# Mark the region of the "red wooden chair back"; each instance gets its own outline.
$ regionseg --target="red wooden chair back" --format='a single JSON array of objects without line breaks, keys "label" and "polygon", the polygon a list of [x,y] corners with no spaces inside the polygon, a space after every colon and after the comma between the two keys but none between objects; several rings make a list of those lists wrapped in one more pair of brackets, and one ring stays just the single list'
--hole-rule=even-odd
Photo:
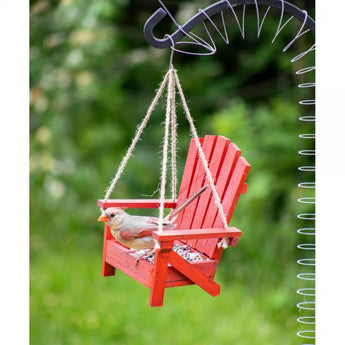
[{"label": "red wooden chair back", "polygon": [[[249,171],[250,166],[246,159],[240,156],[241,152],[239,148],[228,139],[221,136],[212,136],[208,135],[200,139],[205,156],[209,164],[209,168],[211,173],[226,216],[229,224],[231,218],[240,194],[245,192],[246,186],[245,181]],[[177,229],[194,229],[223,227],[223,223],[216,204],[212,195],[211,187],[209,187],[194,201],[183,211],[179,215],[177,219]],[[194,139],[192,139],[186,161],[178,198],[177,206],[208,182],[202,162],[199,157],[197,148]],[[187,244],[212,258],[217,247],[218,238],[209,239],[188,240]]]}]

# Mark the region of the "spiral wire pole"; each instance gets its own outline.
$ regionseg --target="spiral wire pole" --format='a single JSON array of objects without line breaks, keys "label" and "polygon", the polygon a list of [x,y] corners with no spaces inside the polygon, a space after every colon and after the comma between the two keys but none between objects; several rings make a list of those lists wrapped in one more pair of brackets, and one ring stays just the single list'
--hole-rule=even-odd
[{"label": "spiral wire pole", "polygon": [[[300,257],[297,261],[298,268],[297,281],[297,288],[296,293],[299,300],[296,305],[298,309],[297,323],[303,328],[297,332],[298,338],[302,341],[301,345],[310,345],[315,344],[315,162],[297,167],[301,180],[297,185],[300,196],[297,201],[301,209],[307,207],[308,211],[296,214],[300,225],[297,230],[298,238],[297,250]],[[214,35],[218,34],[226,45],[230,44],[227,29],[225,11],[230,15],[229,22],[234,20],[243,39],[245,35],[246,3],[239,5],[232,5],[230,0],[226,0],[227,9],[220,11],[221,19],[221,29],[203,9],[198,9],[203,16],[203,27],[207,38],[203,39],[191,32],[186,32],[169,11],[162,0],[158,0],[179,31],[183,32],[185,38],[177,42],[170,48],[174,51],[191,55],[211,55],[216,53],[217,49],[211,30],[208,29],[207,24],[216,31]],[[303,111],[297,116],[302,126],[308,125],[308,132],[299,134],[301,146],[298,154],[303,161],[309,161],[315,158],[315,149],[309,149],[315,146],[315,129],[310,129],[315,124],[315,91],[315,65],[299,68],[295,73],[297,78],[308,79],[307,83],[303,80],[298,86],[301,92],[314,95],[298,102]],[[282,49],[284,53],[296,43],[302,37],[308,33],[313,34],[314,29],[306,27],[309,18],[306,11],[299,11],[303,14],[299,20],[300,24],[295,35]],[[283,19],[286,15],[285,10],[287,4],[284,0],[280,0],[280,12],[279,21],[271,43],[275,42],[279,34],[291,23],[295,17],[290,15],[288,19]],[[265,21],[272,7],[267,5],[261,17],[257,0],[253,0],[251,5],[255,5],[255,10],[257,22],[257,36],[259,39]],[[311,47],[291,59],[292,64],[302,64],[304,58],[315,51],[315,43]],[[205,52],[194,52],[175,48],[180,45],[200,46]],[[242,8],[241,16],[237,14],[241,9],[237,11],[233,8]],[[171,35],[165,35],[172,39]],[[309,193],[314,193],[310,197]]]},{"label": "spiral wire pole", "polygon": [[[300,242],[297,247],[302,257],[297,260],[298,265],[301,272],[297,274],[297,277],[303,287],[298,289],[297,294],[303,299],[297,305],[300,315],[296,320],[304,329],[297,332],[297,335],[304,341],[304,345],[315,344],[315,246],[315,161],[313,165],[298,166],[298,169],[302,177],[302,181],[298,183],[298,188],[306,192],[306,194],[312,193],[312,196],[304,196],[297,199],[298,203],[303,207],[307,206],[309,208],[308,212],[298,214],[297,217],[301,225],[297,230]],[[298,151],[299,155],[308,159],[312,158],[315,159],[315,149],[305,149],[305,147],[315,146],[315,127],[312,131],[309,127],[314,127],[315,115],[310,115],[311,111],[315,111],[315,99],[304,99],[299,101],[300,106],[305,109],[303,113],[309,114],[299,116],[299,120],[306,125],[308,129],[308,133],[303,133],[299,135],[301,142],[302,149]],[[296,75],[311,75],[315,70],[315,66],[310,66],[296,71]],[[315,89],[315,81],[300,83],[297,87],[305,89]],[[307,53],[311,52],[316,47],[314,46]],[[292,60],[292,62],[297,61],[297,57]],[[306,55],[300,54],[301,58]]]}]

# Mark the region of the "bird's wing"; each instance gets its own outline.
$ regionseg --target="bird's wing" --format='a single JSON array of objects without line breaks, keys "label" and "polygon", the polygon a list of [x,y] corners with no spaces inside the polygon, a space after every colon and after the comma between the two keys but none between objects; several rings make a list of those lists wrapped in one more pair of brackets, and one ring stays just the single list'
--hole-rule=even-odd
[{"label": "bird's wing", "polygon": [[147,236],[151,236],[153,231],[157,230],[157,227],[153,227],[151,228],[142,229],[128,230],[122,230],[120,231],[120,235],[122,239],[128,241],[140,238],[142,238]]},{"label": "bird's wing", "polygon": [[[138,216],[132,216],[132,223],[138,224],[139,225],[146,229],[146,227],[150,228],[152,227],[156,227],[156,231],[159,224],[159,219],[158,217]],[[163,228],[171,228],[175,226],[169,221],[170,220],[165,219],[163,219]]]},{"label": "bird's wing", "polygon": [[158,223],[158,219],[157,217],[143,216],[132,215],[127,219],[126,224],[127,225],[131,226],[134,224],[139,226],[140,227],[147,227],[145,226],[152,227],[149,225],[157,225]]}]

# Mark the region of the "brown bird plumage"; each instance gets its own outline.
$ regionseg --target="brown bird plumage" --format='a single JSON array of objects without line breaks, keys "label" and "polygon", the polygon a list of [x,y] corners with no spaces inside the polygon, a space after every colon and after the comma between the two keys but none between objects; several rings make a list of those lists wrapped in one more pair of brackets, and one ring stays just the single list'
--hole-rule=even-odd
[{"label": "brown bird plumage", "polygon": [[[152,236],[152,232],[158,230],[159,218],[155,217],[131,215],[119,208],[111,207],[104,210],[102,215],[97,219],[99,221],[108,223],[112,234],[116,240],[128,247],[136,250],[147,249],[153,249],[155,245],[155,242]],[[170,213],[163,221],[163,230],[173,229],[176,225],[172,222],[177,218],[175,217],[208,187],[204,186],[192,196],[185,201],[177,208]]]}]

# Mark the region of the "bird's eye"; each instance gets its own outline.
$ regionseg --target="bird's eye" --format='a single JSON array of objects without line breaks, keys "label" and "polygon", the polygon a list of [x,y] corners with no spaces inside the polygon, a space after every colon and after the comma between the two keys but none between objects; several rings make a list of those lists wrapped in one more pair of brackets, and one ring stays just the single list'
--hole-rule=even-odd
[{"label": "bird's eye", "polygon": [[111,216],[110,217],[112,218],[116,215],[113,213],[109,215]]}]

